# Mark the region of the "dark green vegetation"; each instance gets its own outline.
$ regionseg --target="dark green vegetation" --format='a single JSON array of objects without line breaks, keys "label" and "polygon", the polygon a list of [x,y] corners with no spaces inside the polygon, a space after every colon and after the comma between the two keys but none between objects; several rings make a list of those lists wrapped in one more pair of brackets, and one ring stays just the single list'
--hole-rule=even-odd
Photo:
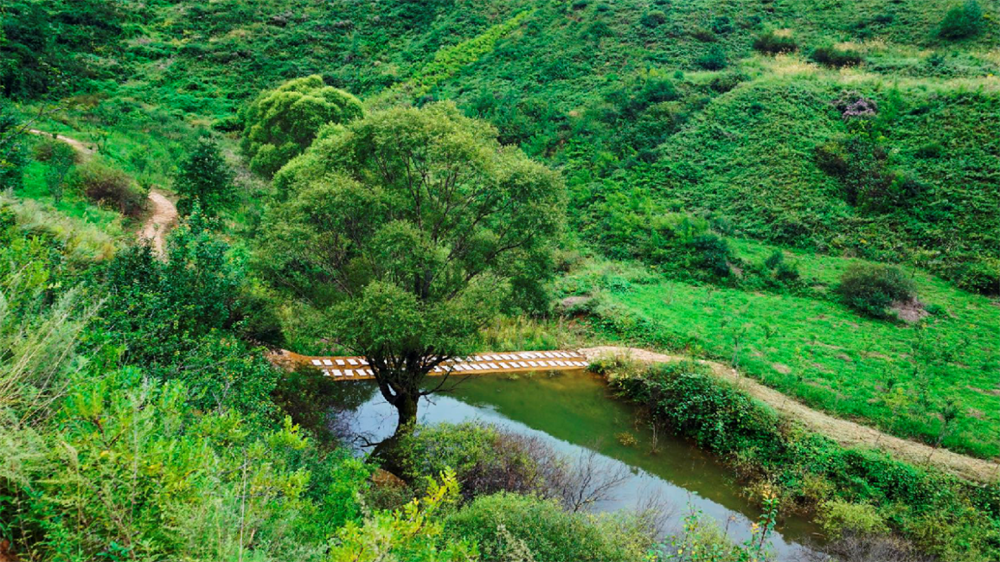
[{"label": "dark green vegetation", "polygon": [[896,461],[877,451],[846,450],[820,435],[805,432],[734,387],[710,375],[706,368],[693,364],[662,365],[642,371],[623,364],[597,364],[597,370],[608,373],[612,381],[626,396],[649,407],[656,419],[679,434],[694,439],[700,446],[723,455],[756,494],[775,498],[784,510],[814,510],[831,538],[879,535],[891,527],[911,539],[920,550],[938,555],[945,560],[989,560],[1000,555],[1000,484],[982,487]]},{"label": "dark green vegetation", "polygon": [[[453,104],[443,103],[423,107],[378,111],[324,134],[302,155],[283,167],[275,179],[279,200],[265,216],[256,261],[264,279],[293,302],[302,302],[307,314],[317,318],[315,338],[335,338],[348,352],[368,358],[383,397],[399,411],[397,438],[416,424],[418,400],[441,387],[427,391],[422,384],[428,373],[444,361],[470,351],[479,332],[504,309],[536,303],[550,274],[550,255],[563,213],[563,185],[558,175],[524,156],[519,149],[499,145],[493,127],[461,115]],[[398,455],[381,448],[377,451],[396,472],[400,470]]]},{"label": "dark green vegetation", "polygon": [[[349,559],[381,536],[402,560],[451,559],[546,560],[584,544],[581,554],[634,560],[639,534],[601,543],[623,522],[591,524],[551,504],[509,495],[462,496],[463,473],[416,470],[442,483],[389,493],[367,485],[368,471],[336,447],[306,398],[322,403],[322,383],[309,374],[274,373],[257,345],[283,345],[304,353],[352,350],[394,359],[411,395],[427,356],[526,341],[541,346],[555,339],[522,317],[562,330],[551,312],[552,297],[593,296],[579,308],[586,337],[629,341],[720,359],[809,404],[901,435],[988,459],[998,454],[998,310],[989,298],[1000,293],[1000,101],[997,2],[941,0],[692,2],[600,1],[413,2],[9,0],[0,9],[0,178],[4,196],[0,395],[6,463],[0,466],[0,533],[26,558]],[[996,555],[996,503],[990,491],[785,431],[734,427],[736,444],[670,419],[705,446],[724,454],[743,443],[756,476],[775,478],[783,503],[816,507],[831,535],[896,531],[923,549],[969,560]],[[123,242],[152,186],[177,191],[185,219],[162,260]],[[476,182],[526,214],[499,205],[484,225],[469,208],[441,212],[407,197],[402,162],[418,164],[429,184],[465,189]],[[69,134],[97,150],[87,159],[44,137],[23,134],[28,127]],[[539,247],[503,255],[504,238],[536,229]],[[546,213],[564,205],[568,228],[558,234],[529,202],[537,198]],[[497,515],[510,511],[537,523],[499,531]],[[479,300],[459,327],[441,316]],[[743,403],[704,385],[687,391]],[[435,220],[452,228],[442,239],[426,233]],[[511,319],[477,333],[497,311]],[[460,268],[440,254],[460,247]],[[472,163],[468,176],[448,176],[453,167]],[[473,189],[471,210],[490,207]],[[566,185],[566,205],[549,195]],[[810,491],[791,471],[825,489]],[[722,549],[734,560],[752,553]]]}]

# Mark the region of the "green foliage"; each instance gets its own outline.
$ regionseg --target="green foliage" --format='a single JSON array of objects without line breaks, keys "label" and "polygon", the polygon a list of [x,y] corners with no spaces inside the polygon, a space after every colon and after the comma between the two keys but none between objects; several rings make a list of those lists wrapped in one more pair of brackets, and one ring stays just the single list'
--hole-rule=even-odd
[{"label": "green foliage", "polygon": [[836,291],[846,305],[862,313],[875,318],[892,318],[890,308],[894,303],[911,301],[916,298],[915,285],[899,268],[888,266],[855,266],[848,269],[842,276]]},{"label": "green foliage", "polygon": [[[889,528],[906,536],[924,551],[941,554],[944,558],[969,561],[996,556],[996,503],[980,496],[980,486],[901,462],[877,451],[845,449],[824,437],[803,431],[777,416],[773,411],[717,377],[700,372],[696,365],[672,364],[617,376],[611,371],[611,383],[632,399],[650,407],[656,417],[677,433],[695,439],[698,443],[723,455],[742,475],[760,483],[765,489],[764,497],[775,510],[781,501],[799,506],[820,503],[819,521],[834,538],[842,533],[880,533]],[[966,529],[958,535],[947,532],[926,534],[919,528],[930,517],[945,529]]]},{"label": "green foliage", "polygon": [[726,52],[724,48],[717,44],[713,44],[707,49],[703,55],[696,59],[695,64],[701,68],[707,70],[716,71],[724,69],[728,66],[728,60]]},{"label": "green foliage", "polygon": [[785,445],[780,438],[783,423],[774,412],[756,402],[734,387],[721,383],[704,369],[684,364],[661,364],[640,377],[616,379],[614,383],[632,398],[642,403],[656,405],[657,418],[678,434],[694,439],[700,447],[722,453],[748,449],[760,450],[764,456],[781,456]]},{"label": "green foliage", "polygon": [[233,175],[221,154],[218,145],[209,139],[201,138],[191,149],[185,159],[180,162],[178,172],[174,182],[174,188],[182,198],[177,207],[185,214],[189,214],[195,203],[206,215],[213,216],[223,207],[232,201],[234,197]]},{"label": "green foliage", "polygon": [[[254,431],[232,410],[195,417],[187,400],[189,390],[180,383],[150,383],[134,368],[76,382],[52,423],[59,431],[46,431],[33,461],[21,466],[19,475],[33,482],[0,501],[0,511],[25,520],[25,529],[34,529],[26,546],[42,558],[93,558],[117,549],[125,557],[183,557],[194,560],[214,560],[237,557],[252,550],[261,560],[321,559],[327,535],[314,521],[331,517],[335,525],[360,514],[352,492],[345,495],[339,488],[360,489],[368,472],[350,457],[332,455],[314,467],[338,475],[337,488],[320,491],[321,502],[311,498],[310,442],[290,421],[272,431]],[[19,429],[14,440],[27,438],[26,430]]]},{"label": "green foliage", "polygon": [[391,511],[377,511],[365,517],[363,523],[349,522],[338,530],[332,542],[327,558],[331,562],[375,562],[388,559],[404,562],[471,562],[478,559],[478,553],[472,541],[465,537],[457,537],[449,541],[445,535],[444,518],[458,498],[459,486],[453,472],[447,471],[440,474],[440,483],[432,479],[426,496],[412,501],[399,510]]},{"label": "green foliage", "polygon": [[107,56],[115,54],[119,47],[118,43],[127,33],[125,29],[126,20],[131,17],[142,17],[150,6],[135,6],[125,3],[96,0],[12,0],[4,3],[0,28],[0,88],[5,94],[20,98],[49,93],[62,93],[84,81],[84,77],[101,79],[112,75],[116,64],[108,64]]},{"label": "green foliage", "polygon": [[565,477],[563,460],[552,451],[539,443],[488,425],[467,423],[458,425],[442,424],[423,426],[400,442],[406,456],[406,473],[425,475],[438,473],[450,467],[454,469],[463,497],[468,500],[502,491],[548,497],[558,496],[561,477]]},{"label": "green foliage", "polygon": [[772,55],[794,52],[798,49],[798,45],[791,33],[772,30],[759,35],[754,41],[753,45],[754,49],[762,53]]},{"label": "green foliage", "polygon": [[817,519],[827,536],[834,538],[842,538],[845,534],[878,535],[886,534],[889,530],[884,518],[875,507],[869,504],[856,504],[841,500],[823,501],[819,507],[819,514]]},{"label": "green foliage", "polygon": [[48,140],[35,145],[34,150],[35,159],[48,164],[45,176],[45,180],[50,194],[56,204],[61,201],[65,180],[72,166],[76,163],[77,157],[75,149],[67,144],[56,140]]},{"label": "green foliage", "polygon": [[269,396],[276,383],[277,374],[259,352],[251,349],[233,334],[240,334],[244,314],[242,286],[245,273],[243,261],[209,231],[205,220],[196,209],[188,221],[173,232],[168,240],[166,263],[158,261],[148,246],[135,246],[125,249],[100,268],[93,286],[94,294],[104,296],[105,302],[91,330],[93,343],[120,347],[124,364],[141,366],[155,376],[168,380],[180,379],[195,393],[190,403],[204,409],[235,408],[260,421],[274,412]]},{"label": "green foliage", "polygon": [[242,147],[250,161],[251,170],[270,177],[290,160],[305,150],[313,141],[321,128],[328,124],[344,124],[360,117],[363,112],[360,101],[349,93],[325,85],[321,76],[315,75],[289,81],[274,89],[260,94],[241,114],[244,127]]},{"label": "green foliage", "polygon": [[328,330],[344,347],[367,357],[390,403],[409,403],[405,422],[414,413],[422,379],[439,361],[467,349],[475,335],[515,293],[510,287],[537,285],[546,279],[546,257],[561,222],[562,184],[557,175],[525,157],[518,149],[500,146],[493,127],[462,116],[452,104],[431,104],[419,109],[399,108],[370,114],[324,136],[277,175],[276,184],[287,193],[288,203],[271,208],[265,220],[264,235],[256,256],[262,272],[274,286],[289,289],[288,295],[308,298],[314,306],[329,314]]},{"label": "green foliage", "polygon": [[984,24],[984,17],[982,8],[977,0],[967,0],[961,6],[957,5],[948,10],[938,29],[938,35],[942,38],[950,40],[963,39],[977,35],[982,29]]},{"label": "green foliage", "polygon": [[812,50],[810,57],[814,62],[835,68],[839,68],[858,65],[864,62],[864,58],[862,54],[855,50],[834,45],[821,46]]},{"label": "green foliage", "polygon": [[653,546],[653,539],[643,527],[623,516],[615,516],[592,518],[582,513],[565,512],[555,500],[546,501],[515,494],[501,493],[496,495],[480,497],[447,519],[446,534],[454,540],[473,540],[477,542],[484,561],[524,561],[531,560],[551,562],[623,562],[643,559]]},{"label": "green foliage", "polygon": [[98,160],[92,159],[74,168],[67,181],[71,188],[85,195],[94,202],[110,205],[117,209],[120,213],[128,217],[137,217],[145,208],[147,194],[124,171],[107,166]]},{"label": "green foliage", "polygon": [[16,190],[20,189],[23,184],[23,168],[26,162],[26,156],[23,144],[23,137],[24,133],[20,115],[16,110],[13,105],[6,97],[0,96],[0,188]]}]

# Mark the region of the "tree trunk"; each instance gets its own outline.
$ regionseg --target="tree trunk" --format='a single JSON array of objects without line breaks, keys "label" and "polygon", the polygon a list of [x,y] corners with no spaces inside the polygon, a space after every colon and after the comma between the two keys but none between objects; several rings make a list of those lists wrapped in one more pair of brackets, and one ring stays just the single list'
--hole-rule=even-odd
[{"label": "tree trunk", "polygon": [[378,461],[383,469],[409,482],[414,478],[405,462],[405,453],[400,446],[402,439],[411,433],[416,426],[419,394],[413,393],[398,394],[392,405],[397,409],[398,421],[396,429],[393,435],[377,445],[371,455],[374,460]]}]

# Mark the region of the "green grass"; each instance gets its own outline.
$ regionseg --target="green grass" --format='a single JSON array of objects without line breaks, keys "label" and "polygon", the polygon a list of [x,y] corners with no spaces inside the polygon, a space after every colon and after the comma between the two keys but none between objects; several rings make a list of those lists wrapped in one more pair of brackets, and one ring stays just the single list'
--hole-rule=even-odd
[{"label": "green grass", "polygon": [[[906,325],[862,318],[824,294],[854,260],[815,256],[786,252],[786,259],[796,263],[804,277],[816,280],[813,297],[744,291],[707,285],[692,285],[613,266],[594,266],[559,282],[567,293],[578,292],[594,285],[601,287],[604,300],[648,321],[649,329],[629,328],[643,323],[621,322],[616,336],[641,343],[661,343],[699,355],[737,362],[740,370],[764,383],[820,409],[880,427],[889,432],[934,443],[942,432],[941,414],[948,400],[955,400],[962,410],[945,435],[943,445],[954,450],[988,458],[1000,454],[1000,337],[1000,307],[987,298],[957,290],[943,280],[912,269],[920,300],[943,307],[944,312],[927,318],[922,325]],[[743,258],[764,259],[774,248],[745,241],[734,244]],[[902,396],[886,392],[892,384]]]}]

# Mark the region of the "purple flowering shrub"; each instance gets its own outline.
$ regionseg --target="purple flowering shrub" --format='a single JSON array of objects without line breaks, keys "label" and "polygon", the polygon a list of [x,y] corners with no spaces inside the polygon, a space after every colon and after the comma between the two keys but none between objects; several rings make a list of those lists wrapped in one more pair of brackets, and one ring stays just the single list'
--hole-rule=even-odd
[{"label": "purple flowering shrub", "polygon": [[840,97],[830,103],[841,112],[842,118],[846,121],[860,118],[864,119],[872,118],[878,115],[878,105],[876,101],[866,97],[855,91],[844,91]]}]

